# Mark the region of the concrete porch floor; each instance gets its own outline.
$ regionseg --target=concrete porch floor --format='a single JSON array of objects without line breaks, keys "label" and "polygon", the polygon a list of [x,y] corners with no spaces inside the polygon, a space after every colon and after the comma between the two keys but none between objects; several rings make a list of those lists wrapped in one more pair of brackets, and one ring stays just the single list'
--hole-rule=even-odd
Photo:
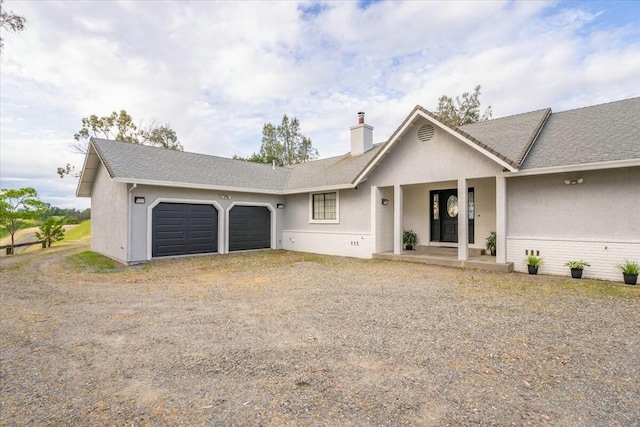
[{"label": "concrete porch floor", "polygon": [[425,246],[419,246],[414,250],[408,251],[404,249],[402,254],[398,255],[394,254],[393,251],[373,254],[373,259],[383,259],[427,264],[432,265],[450,266],[475,269],[498,272],[513,272],[513,263],[496,263],[496,256],[482,255],[480,249],[469,249],[469,259],[465,261],[457,260],[457,248]]}]

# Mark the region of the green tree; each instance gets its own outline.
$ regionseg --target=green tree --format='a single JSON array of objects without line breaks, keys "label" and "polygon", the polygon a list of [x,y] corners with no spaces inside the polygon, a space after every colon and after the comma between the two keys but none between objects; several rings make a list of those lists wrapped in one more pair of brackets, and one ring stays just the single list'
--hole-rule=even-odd
[{"label": "green tree", "polygon": [[13,254],[15,242],[14,239],[15,234],[26,219],[30,219],[37,218],[41,211],[45,209],[45,204],[38,199],[37,191],[34,188],[28,187],[17,189],[4,189],[0,190],[0,225],[6,229],[11,235],[11,251]]},{"label": "green tree", "polygon": [[51,247],[52,243],[63,239],[65,232],[63,222],[54,218],[47,218],[40,227],[39,232],[35,232],[36,237],[40,240],[44,241],[47,247]]},{"label": "green tree", "polygon": [[[4,6],[3,7],[4,0],[0,0],[0,31],[3,30],[10,31],[16,33],[24,30],[27,19],[24,17],[17,15],[11,10],[7,12]],[[4,48],[4,40],[0,36],[0,49]]]},{"label": "green tree", "polygon": [[491,118],[492,114],[491,106],[488,106],[482,114],[480,111],[480,101],[479,97],[481,93],[481,86],[477,85],[473,93],[466,92],[462,94],[462,99],[456,95],[455,101],[450,97],[444,95],[440,97],[436,114],[441,121],[448,125],[457,127],[468,124],[485,121]]},{"label": "green tree", "polygon": [[[108,116],[100,117],[93,115],[82,119],[82,128],[73,136],[76,142],[72,145],[76,153],[86,154],[90,137],[110,139],[122,142],[152,146],[174,150],[183,151],[183,147],[179,141],[175,132],[168,124],[160,125],[154,119],[145,128],[141,124],[137,127],[132,118],[124,109],[118,113],[114,112]],[[68,175],[80,177],[73,166],[69,163],[62,167],[57,168],[58,175],[62,178]]]},{"label": "green tree", "polygon": [[285,114],[280,125],[274,125],[268,121],[263,127],[263,132],[262,143],[259,151],[246,158],[235,155],[232,157],[236,159],[259,163],[275,164],[279,166],[286,166],[299,163],[307,162],[318,158],[318,151],[312,145],[311,139],[301,134],[299,122],[297,118],[289,119],[287,115]]}]

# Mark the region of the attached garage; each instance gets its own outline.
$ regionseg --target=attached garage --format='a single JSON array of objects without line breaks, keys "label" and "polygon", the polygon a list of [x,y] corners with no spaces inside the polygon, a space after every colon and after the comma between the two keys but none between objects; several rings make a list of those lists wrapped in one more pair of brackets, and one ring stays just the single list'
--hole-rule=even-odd
[{"label": "attached garage", "polygon": [[157,257],[209,253],[218,252],[218,212],[213,205],[207,204],[160,203],[152,210],[152,256]]},{"label": "attached garage", "polygon": [[229,251],[247,250],[256,249],[271,248],[271,212],[267,207],[261,206],[243,206],[235,205],[229,212]]}]

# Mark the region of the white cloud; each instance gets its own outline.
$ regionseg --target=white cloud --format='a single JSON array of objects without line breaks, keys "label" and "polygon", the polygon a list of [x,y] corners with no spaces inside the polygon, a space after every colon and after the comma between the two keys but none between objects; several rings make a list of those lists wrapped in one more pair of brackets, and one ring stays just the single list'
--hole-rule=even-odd
[{"label": "white cloud", "polygon": [[639,95],[640,49],[638,26],[630,20],[613,25],[606,10],[575,3],[539,2],[375,2],[362,10],[357,2],[102,2],[8,2],[11,9],[29,19],[26,32],[6,35],[1,67],[1,186],[34,185],[50,202],[87,207],[87,201],[74,199],[75,181],[57,178],[56,167],[71,161],[79,167],[83,160],[67,150],[83,117],[125,109],[137,120],[169,122],[187,150],[227,156],[247,155],[259,148],[262,126],[266,121],[279,122],[284,113],[299,117],[302,128],[323,156],[341,154],[349,149],[348,129],[355,121],[356,111],[367,111],[367,122],[375,126],[375,140],[386,140],[416,103],[434,109],[441,94],[457,95],[481,83],[483,105],[492,104],[495,117],[549,107],[560,110]]}]

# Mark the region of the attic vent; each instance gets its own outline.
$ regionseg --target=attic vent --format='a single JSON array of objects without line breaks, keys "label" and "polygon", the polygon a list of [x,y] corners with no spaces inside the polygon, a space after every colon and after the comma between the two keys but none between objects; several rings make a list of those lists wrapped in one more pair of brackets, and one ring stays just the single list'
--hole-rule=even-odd
[{"label": "attic vent", "polygon": [[432,139],[434,134],[434,129],[433,125],[429,124],[425,124],[419,128],[418,133],[418,139],[423,142],[426,142]]}]

